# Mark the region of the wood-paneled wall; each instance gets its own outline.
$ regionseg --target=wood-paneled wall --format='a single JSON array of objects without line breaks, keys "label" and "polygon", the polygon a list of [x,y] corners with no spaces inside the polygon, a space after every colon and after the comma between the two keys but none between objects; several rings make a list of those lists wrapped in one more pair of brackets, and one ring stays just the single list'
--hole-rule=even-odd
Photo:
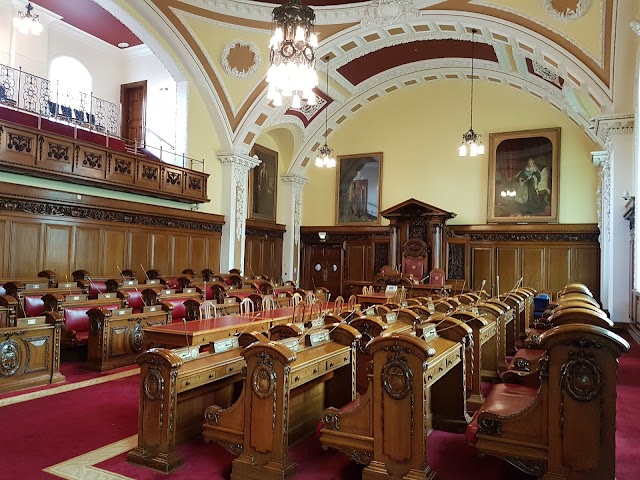
[{"label": "wood-paneled wall", "polygon": [[[482,281],[486,280],[486,289],[497,288],[497,281],[499,276],[501,293],[507,291],[521,278],[526,286],[555,293],[571,282],[580,282],[587,285],[595,297],[599,299],[600,289],[600,247],[598,239],[599,231],[596,225],[479,225],[477,226],[455,226],[450,229],[455,236],[446,238],[445,245],[448,278],[456,278],[449,272],[452,264],[464,263],[464,269],[459,268],[455,270],[467,272],[465,278],[457,278],[458,282],[467,279],[466,287],[476,289],[480,287]],[[454,259],[455,256],[461,257],[461,252],[450,245],[461,245],[465,246],[465,258]]]},{"label": "wood-paneled wall", "polygon": [[80,200],[74,195],[8,184],[0,184],[0,228],[4,233],[0,238],[0,278],[33,278],[40,270],[56,270],[60,279],[71,278],[71,272],[80,269],[88,270],[94,277],[119,277],[118,269],[130,268],[136,271],[139,278],[144,279],[144,269],[157,269],[166,275],[178,275],[185,267],[199,271],[206,267],[219,272],[222,217],[186,211],[82,196]]},{"label": "wood-paneled wall", "polygon": [[253,220],[247,220],[246,234],[245,239],[245,260],[244,275],[248,276],[261,275],[265,275],[280,280],[282,275],[283,241],[283,236],[285,229],[284,225],[276,224]]}]

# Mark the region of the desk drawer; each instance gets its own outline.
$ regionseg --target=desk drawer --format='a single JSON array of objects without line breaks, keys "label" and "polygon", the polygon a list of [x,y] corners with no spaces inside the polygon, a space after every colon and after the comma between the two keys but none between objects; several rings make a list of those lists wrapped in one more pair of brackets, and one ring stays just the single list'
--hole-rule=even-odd
[{"label": "desk drawer", "polygon": [[303,384],[312,379],[324,373],[324,363],[318,363],[309,366],[301,370],[291,373],[290,379],[292,388],[298,385]]},{"label": "desk drawer", "polygon": [[345,353],[333,356],[326,360],[326,371],[334,370],[338,368],[343,365],[350,363],[350,352],[345,352]]},{"label": "desk drawer", "polygon": [[216,369],[212,369],[207,371],[196,374],[191,374],[184,377],[179,377],[177,383],[177,391],[179,392],[189,390],[211,382],[215,380],[218,376],[216,373]]},{"label": "desk drawer", "polygon": [[238,373],[240,373],[245,363],[243,359],[240,359],[236,361],[226,365],[221,366],[216,368],[216,378],[220,378]]}]

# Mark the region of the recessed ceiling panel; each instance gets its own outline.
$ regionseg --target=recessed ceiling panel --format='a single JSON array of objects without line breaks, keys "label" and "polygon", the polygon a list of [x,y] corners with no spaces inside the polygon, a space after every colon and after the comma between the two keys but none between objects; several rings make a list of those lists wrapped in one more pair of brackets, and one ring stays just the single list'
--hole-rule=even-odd
[{"label": "recessed ceiling panel", "polygon": [[[471,42],[452,39],[428,40],[416,41],[383,48],[361,57],[355,59],[338,69],[339,73],[354,86],[375,75],[390,69],[403,65],[426,60],[450,58],[471,58]],[[498,58],[492,45],[476,42],[474,46],[474,58],[498,63]]]}]

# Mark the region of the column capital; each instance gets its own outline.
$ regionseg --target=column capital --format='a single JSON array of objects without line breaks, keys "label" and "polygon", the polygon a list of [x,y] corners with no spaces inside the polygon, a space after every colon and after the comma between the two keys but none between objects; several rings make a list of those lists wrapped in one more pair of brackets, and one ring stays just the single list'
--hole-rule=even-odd
[{"label": "column capital", "polygon": [[302,187],[311,180],[307,177],[297,174],[286,174],[281,176],[281,181],[284,183],[301,186]]},{"label": "column capital", "polygon": [[253,168],[259,165],[261,162],[257,156],[250,156],[250,155],[238,152],[231,152],[233,153],[222,154],[218,154],[217,157],[221,164],[239,168],[248,171]]},{"label": "column capital", "polygon": [[610,145],[611,137],[614,134],[622,134],[633,133],[634,129],[634,114],[616,114],[614,115],[603,115],[595,117],[591,120],[592,127],[595,134],[601,141],[603,145]]},{"label": "column capital", "polygon": [[609,165],[610,159],[610,152],[606,150],[601,151],[595,151],[591,152],[591,157],[593,165],[597,167],[605,167]]}]

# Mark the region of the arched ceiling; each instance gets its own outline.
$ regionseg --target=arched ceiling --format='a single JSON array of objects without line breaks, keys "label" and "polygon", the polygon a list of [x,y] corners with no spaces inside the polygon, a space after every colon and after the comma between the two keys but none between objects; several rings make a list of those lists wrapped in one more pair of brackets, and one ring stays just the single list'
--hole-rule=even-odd
[{"label": "arched ceiling", "polygon": [[[317,106],[295,111],[286,106],[275,108],[266,98],[266,73],[269,63],[270,16],[275,4],[245,0],[146,0],[180,40],[198,66],[196,74],[203,76],[217,104],[234,150],[247,153],[263,129],[286,125],[298,130],[295,162],[291,169],[303,169],[323,139],[325,107],[330,117],[329,132],[375,98],[423,81],[470,79],[471,31],[475,28],[475,78],[520,89],[548,102],[587,130],[593,116],[612,112],[612,43],[614,36],[615,0],[378,0],[363,2],[316,0],[310,3],[316,14],[320,45],[318,49],[319,101]],[[238,42],[244,43],[236,51],[251,56],[252,69],[240,75],[232,69],[230,51],[238,47]],[[330,79],[328,89],[325,84],[326,58],[329,66]]]}]

